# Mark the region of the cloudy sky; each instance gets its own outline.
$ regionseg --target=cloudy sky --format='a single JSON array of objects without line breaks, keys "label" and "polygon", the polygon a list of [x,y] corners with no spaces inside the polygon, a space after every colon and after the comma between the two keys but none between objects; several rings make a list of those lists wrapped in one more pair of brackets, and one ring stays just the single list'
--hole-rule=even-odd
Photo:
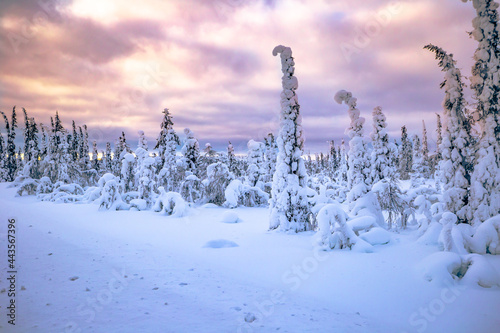
[{"label": "cloudy sky", "polygon": [[65,0],[0,0],[0,109],[9,112],[12,106],[23,107],[39,122],[47,123],[57,109],[65,126],[69,127],[73,118],[79,125],[88,124],[91,139],[103,147],[106,141],[114,142],[123,129],[132,145],[137,141],[137,130],[144,130],[152,147],[159,130],[163,108],[169,108],[174,116],[175,128],[180,134],[185,127],[191,127],[203,147],[207,141],[218,149],[224,149],[230,139],[239,151],[244,152],[249,139],[261,140],[268,132],[276,132],[279,124],[280,60],[272,55],[273,48],[280,44],[291,47],[295,58],[299,88],[298,93],[306,139],[306,152],[328,151],[327,139],[341,140],[349,123],[346,106],[335,104],[333,94],[340,89],[350,90],[357,98],[362,115],[367,119],[365,133],[371,132],[371,112],[375,106],[382,106],[387,116],[390,135],[399,138],[401,125],[407,125],[411,133],[421,133],[422,119],[426,120],[431,142],[435,141],[435,112],[440,112],[443,93],[438,87],[443,77],[433,56],[421,48],[428,43],[434,43],[454,54],[463,73],[469,75],[476,43],[467,36],[475,13],[471,4],[456,0],[403,0],[394,2],[379,0]]}]

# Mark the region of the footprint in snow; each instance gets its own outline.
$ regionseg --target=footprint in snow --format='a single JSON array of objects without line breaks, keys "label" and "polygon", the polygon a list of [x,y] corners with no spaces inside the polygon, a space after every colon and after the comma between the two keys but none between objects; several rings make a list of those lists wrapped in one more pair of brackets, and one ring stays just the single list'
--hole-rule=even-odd
[{"label": "footprint in snow", "polygon": [[221,248],[238,247],[238,243],[237,245],[235,242],[223,239],[218,239],[220,240],[213,240],[206,243],[203,247],[208,248]]}]

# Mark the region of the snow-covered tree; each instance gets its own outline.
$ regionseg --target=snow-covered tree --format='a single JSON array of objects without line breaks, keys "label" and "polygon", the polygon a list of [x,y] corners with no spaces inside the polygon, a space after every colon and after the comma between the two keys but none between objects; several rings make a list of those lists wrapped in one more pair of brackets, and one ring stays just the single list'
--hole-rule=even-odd
[{"label": "snow-covered tree", "polygon": [[160,157],[160,170],[158,180],[158,185],[163,186],[165,191],[169,192],[175,190],[177,181],[176,149],[180,142],[178,136],[173,128],[174,124],[169,109],[165,108],[163,112],[164,114],[164,118],[161,126],[161,130],[156,143],[155,149],[158,149]]},{"label": "snow-covered tree", "polygon": [[413,136],[412,144],[413,148],[412,163],[411,179],[412,187],[417,188],[422,185],[423,185],[424,179],[423,180],[424,174],[422,147],[420,139],[418,135]]},{"label": "snow-covered tree", "polygon": [[114,174],[117,175],[121,175],[122,173],[122,159],[126,153],[132,153],[132,151],[129,146],[126,140],[126,137],[124,132],[122,132],[121,136],[118,138],[115,144],[115,149],[113,155]]},{"label": "snow-covered tree", "polygon": [[184,134],[186,135],[186,139],[181,151],[184,156],[184,162],[186,170],[196,175],[198,164],[198,160],[200,155],[199,142],[195,137],[193,132],[188,128],[184,128]]},{"label": "snow-covered tree", "polygon": [[345,141],[346,140],[342,139],[340,147],[339,156],[339,160],[340,160],[338,169],[335,177],[337,181],[338,182],[344,186],[347,186],[348,178],[348,166],[346,149],[345,145]]},{"label": "snow-covered tree", "polygon": [[225,201],[225,191],[230,182],[234,179],[234,175],[231,174],[227,165],[221,162],[217,162],[208,166],[207,171],[207,175],[206,186],[204,187],[205,193],[205,197],[209,203],[213,203],[217,205],[222,205]]},{"label": "snow-covered tree", "polygon": [[375,107],[372,114],[373,118],[373,131],[371,135],[373,149],[371,153],[371,173],[372,183],[375,183],[387,177],[391,174],[395,172],[391,159],[389,145],[389,137],[385,127],[387,127],[386,118],[380,107]]},{"label": "snow-covered tree", "polygon": [[[79,127],[79,143],[80,141],[79,151],[80,163],[82,171],[86,171],[86,170],[90,169],[89,143],[88,130],[86,125],[83,125],[83,127]],[[55,117],[58,117],[57,113]]]},{"label": "snow-covered tree", "polygon": [[445,91],[443,118],[444,127],[442,135],[442,141],[440,148],[442,159],[439,163],[438,168],[439,175],[444,188],[443,198],[446,204],[447,210],[457,216],[459,222],[465,222],[470,223],[472,219],[472,213],[470,205],[471,173],[471,162],[469,154],[470,138],[470,133],[467,133],[468,126],[464,111],[465,105],[463,90],[462,76],[459,69],[455,67],[455,62],[451,54],[447,54],[444,50],[436,46],[430,44],[424,47],[434,53],[439,61],[439,65],[445,73],[445,81],[440,85]]},{"label": "snow-covered tree", "polygon": [[148,146],[146,137],[144,131],[140,130],[138,132],[139,139],[138,137],[138,148],[141,148],[147,151],[148,151]]},{"label": "snow-covered tree", "polygon": [[5,166],[6,156],[6,152],[5,141],[1,132],[0,133],[0,181],[5,181],[6,179],[6,171]]},{"label": "snow-covered tree", "polygon": [[422,144],[421,148],[422,158],[422,170],[424,178],[430,178],[431,174],[431,165],[429,153],[428,143],[428,139],[426,126],[424,120],[422,120],[423,129],[422,130]]},{"label": "snow-covered tree", "polygon": [[492,0],[473,0],[473,6],[477,14],[473,21],[473,30],[471,35],[479,43],[474,55],[475,64],[472,69],[471,85],[476,101],[476,112],[475,117],[480,128],[480,133],[475,160],[476,161],[471,181],[471,205],[473,212],[474,223],[486,221],[489,217],[500,214],[500,107],[499,103],[500,91],[500,43],[498,25],[499,18],[498,13],[499,4]]},{"label": "snow-covered tree", "polygon": [[135,173],[134,171],[136,163],[136,159],[134,155],[130,153],[126,153],[121,160],[121,168],[120,177],[124,185],[124,191],[127,192],[135,190]]},{"label": "snow-covered tree", "polygon": [[300,108],[296,92],[298,81],[294,75],[295,67],[291,48],[280,45],[274,48],[273,53],[274,57],[280,54],[283,75],[282,82],[280,125],[280,131],[277,139],[278,153],[275,173],[273,177],[272,196],[270,203],[270,229],[280,228],[281,230],[298,232],[312,229],[309,219],[310,209],[307,197],[307,176],[304,162],[302,158],[304,142],[302,131]]},{"label": "snow-covered tree", "polygon": [[364,133],[363,126],[366,118],[360,117],[360,112],[356,107],[357,100],[351,93],[344,90],[340,90],[335,95],[335,101],[340,104],[344,103],[349,107],[348,111],[351,120],[350,125],[346,130],[346,134],[350,137],[349,145],[348,164],[349,168],[348,173],[348,187],[349,191],[348,198],[349,202],[353,202],[368,192],[367,181],[367,172],[366,168],[368,163],[363,134]]},{"label": "snow-covered tree", "polygon": [[269,133],[265,138],[265,164],[264,169],[265,173],[264,177],[264,181],[268,182],[272,182],[273,175],[274,175],[276,168],[277,155],[278,151],[276,140],[273,133]]},{"label": "snow-covered tree", "polygon": [[234,148],[234,147],[230,141],[229,142],[227,149],[227,160],[229,171],[238,177],[241,175],[240,171],[238,167],[238,162],[235,155]]},{"label": "snow-covered tree", "polygon": [[98,151],[97,142],[95,139],[93,142],[92,156],[92,160],[91,165],[94,170],[99,174],[101,167],[101,162],[98,157]]},{"label": "snow-covered tree", "polygon": [[407,129],[405,125],[401,129],[402,133],[401,138],[401,145],[399,151],[399,172],[401,180],[406,180],[410,179],[410,174],[412,170],[413,158],[413,150],[412,143],[408,137]]},{"label": "snow-covered tree", "polygon": [[154,202],[154,189],[156,183],[154,179],[155,172],[154,168],[155,162],[154,158],[147,156],[139,162],[140,166],[139,172],[136,174],[138,185],[139,199],[145,200],[147,208],[150,208]]},{"label": "snow-covered tree", "polygon": [[250,140],[247,145],[248,149],[247,158],[248,165],[247,172],[247,180],[250,186],[256,186],[259,181],[262,181],[265,174],[264,165],[264,149],[265,145],[261,142]]},{"label": "snow-covered tree", "polygon": [[7,132],[6,159],[4,166],[6,170],[6,181],[13,181],[15,178],[17,170],[16,151],[16,147],[15,142],[16,134],[15,130],[17,127],[17,122],[15,106],[14,105],[12,113],[11,120],[9,123],[7,116],[1,111],[0,112],[4,118],[6,131]]},{"label": "snow-covered tree", "polygon": [[35,179],[39,179],[41,177],[40,170],[39,155],[40,157],[39,149],[39,145],[37,133],[38,133],[38,128],[34,118],[29,118],[27,112],[23,107],[24,118],[25,122],[24,139],[24,159],[27,169],[25,174],[31,178]]},{"label": "snow-covered tree", "polygon": [[111,144],[112,143],[108,142],[106,144],[106,149],[103,155],[105,172],[110,173],[112,173],[113,169],[113,164],[112,151]]},{"label": "snow-covered tree", "polygon": [[329,172],[328,173],[329,177],[333,178],[339,166],[339,162],[338,155],[334,140],[330,140],[332,141],[329,141],[329,147],[328,164],[328,168]]}]

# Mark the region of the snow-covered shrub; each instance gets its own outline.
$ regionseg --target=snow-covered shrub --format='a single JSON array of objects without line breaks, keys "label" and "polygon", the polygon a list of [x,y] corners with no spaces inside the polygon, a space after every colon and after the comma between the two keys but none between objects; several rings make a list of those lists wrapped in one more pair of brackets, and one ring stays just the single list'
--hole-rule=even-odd
[{"label": "snow-covered shrub", "polygon": [[423,216],[422,218],[418,220],[419,226],[419,230],[420,234],[422,234],[426,231],[432,220],[431,208],[431,204],[429,200],[427,199],[425,195],[420,195],[415,198],[413,205],[414,205],[416,209],[416,213],[417,213]]},{"label": "snow-covered shrub", "polygon": [[17,189],[17,194],[18,196],[29,195],[35,195],[37,192],[38,185],[38,181],[31,178],[26,178],[20,185],[18,191]]},{"label": "snow-covered shrub", "polygon": [[102,187],[101,194],[97,201],[100,210],[126,210],[130,207],[122,200],[122,194],[124,190],[119,178],[109,173],[107,173],[100,178],[99,182],[99,186]]},{"label": "snow-covered shrub", "polygon": [[318,227],[318,239],[319,245],[324,247],[327,249],[343,249],[347,248],[351,249],[355,246],[362,251],[370,251],[371,246],[363,240],[358,237],[350,227],[346,224],[347,215],[340,205],[341,204],[328,204],[321,209],[317,215]]},{"label": "snow-covered shrub", "polygon": [[170,216],[178,217],[182,217],[188,214],[189,204],[185,202],[185,201],[179,193],[173,192],[166,192],[164,188],[162,187],[158,188],[158,190],[160,193],[152,209],[156,212],[160,212]]},{"label": "snow-covered shrub", "polygon": [[462,283],[470,285],[478,285],[485,288],[490,288],[494,286],[500,286],[500,276],[496,269],[482,256],[478,254],[470,254],[462,257],[462,265],[461,265],[463,277],[461,279]]},{"label": "snow-covered shrub", "polygon": [[41,195],[45,194],[50,193],[53,191],[53,185],[49,177],[42,177],[39,181],[39,183],[37,187],[36,192],[37,195]]},{"label": "snow-covered shrub", "polygon": [[201,180],[197,176],[190,174],[192,175],[187,176],[185,180],[181,184],[180,189],[180,193],[183,199],[191,203],[200,203],[203,199],[204,186]]},{"label": "snow-covered shrub", "polygon": [[130,200],[130,210],[132,210],[143,211],[148,209],[148,202],[144,199],[137,198]]},{"label": "snow-covered shrub", "polygon": [[209,203],[213,203],[217,205],[222,205],[225,201],[225,191],[228,185],[235,177],[229,172],[229,168],[224,163],[218,162],[212,164],[208,166],[207,171],[207,183],[204,188],[205,192],[205,198]]},{"label": "snow-covered shrub", "polygon": [[224,206],[230,208],[235,208],[239,206],[254,207],[263,206],[268,204],[269,199],[269,195],[258,187],[250,187],[249,185],[243,184],[240,180],[236,179],[236,180],[231,181],[225,190],[225,199]]},{"label": "snow-covered shrub", "polygon": [[63,182],[56,182],[53,186],[53,191],[49,193],[43,194],[41,193],[36,196],[43,201],[49,201],[57,203],[62,203],[75,202],[80,201],[84,192],[83,188],[80,185],[72,183],[73,184],[67,184]]},{"label": "snow-covered shrub", "polygon": [[374,218],[376,223],[381,227],[386,228],[384,218],[382,214],[382,210],[376,195],[375,193],[370,191],[362,197],[358,199],[354,202],[354,206],[350,213],[355,216],[359,217],[366,216],[370,216]]},{"label": "snow-covered shrub", "polygon": [[468,253],[468,244],[467,240],[471,237],[472,231],[470,230],[464,230],[466,227],[470,228],[470,225],[462,224],[456,224],[457,220],[458,220],[456,215],[450,212],[445,212],[442,216],[440,223],[444,226],[439,236],[438,242],[441,249],[445,251],[449,251],[454,252],[460,254],[464,254]]},{"label": "snow-covered shrub", "polygon": [[491,218],[480,224],[475,231],[473,236],[471,240],[469,240],[470,246],[471,251],[475,253],[482,254],[500,254],[500,215]]}]

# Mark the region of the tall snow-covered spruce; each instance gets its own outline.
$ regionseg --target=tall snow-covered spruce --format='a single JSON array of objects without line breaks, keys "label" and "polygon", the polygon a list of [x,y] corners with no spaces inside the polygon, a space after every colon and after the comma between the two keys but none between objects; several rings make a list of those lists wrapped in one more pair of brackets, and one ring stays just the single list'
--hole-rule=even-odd
[{"label": "tall snow-covered spruce", "polygon": [[439,163],[438,168],[438,173],[444,188],[444,193],[443,197],[446,205],[447,210],[456,215],[459,222],[463,222],[470,223],[472,219],[472,213],[469,204],[470,200],[471,172],[471,168],[470,157],[468,153],[470,146],[470,133],[467,133],[468,124],[464,111],[465,105],[461,72],[455,66],[455,62],[451,54],[447,54],[444,50],[436,46],[430,44],[423,47],[436,54],[436,59],[439,60],[439,65],[445,73],[445,80],[440,86],[445,89],[445,98],[443,102],[444,113],[443,114],[443,123],[442,142],[439,148],[442,155],[442,159]]},{"label": "tall snow-covered spruce", "polygon": [[372,114],[373,118],[373,131],[371,134],[373,149],[371,153],[371,173],[372,183],[374,184],[383,179],[392,177],[395,171],[393,166],[391,157],[389,137],[385,127],[387,127],[386,118],[380,107],[375,107]]},{"label": "tall snow-covered spruce", "polygon": [[473,5],[477,15],[472,21],[474,29],[470,35],[479,43],[474,55],[475,63],[472,68],[471,87],[473,89],[477,105],[475,117],[480,127],[480,135],[475,157],[476,161],[471,181],[471,207],[473,211],[474,223],[483,222],[489,218],[500,213],[500,107],[499,103],[500,91],[500,52],[499,47],[500,41],[498,27],[499,18],[498,13],[499,4],[491,0],[473,0]]},{"label": "tall snow-covered spruce", "polygon": [[346,134],[350,137],[349,145],[348,164],[349,168],[348,173],[348,187],[349,191],[348,198],[348,202],[353,202],[368,192],[368,188],[366,183],[367,175],[366,165],[367,165],[365,146],[363,135],[363,126],[366,118],[361,117],[356,105],[357,99],[351,95],[353,93],[343,90],[341,90],[336,93],[334,98],[336,102],[340,104],[344,102],[349,108],[348,112],[351,120],[350,126],[346,130]]},{"label": "tall snow-covered spruce", "polygon": [[309,219],[310,209],[307,197],[307,176],[304,162],[302,158],[304,142],[302,131],[300,108],[296,92],[298,81],[294,74],[295,66],[291,48],[280,45],[273,49],[273,56],[280,54],[283,75],[282,80],[280,130],[277,138],[278,152],[276,170],[273,177],[272,192],[272,197],[270,201],[270,230],[279,228],[283,231],[292,231],[297,232],[311,230],[311,224]]},{"label": "tall snow-covered spruce", "polygon": [[162,185],[166,191],[173,191],[175,188],[175,177],[177,169],[176,162],[176,149],[180,142],[179,138],[174,129],[173,128],[173,120],[168,108],[165,108],[163,112],[164,116],[160,131],[155,148],[159,150],[160,161],[159,170],[160,168],[158,183],[161,187]]}]

